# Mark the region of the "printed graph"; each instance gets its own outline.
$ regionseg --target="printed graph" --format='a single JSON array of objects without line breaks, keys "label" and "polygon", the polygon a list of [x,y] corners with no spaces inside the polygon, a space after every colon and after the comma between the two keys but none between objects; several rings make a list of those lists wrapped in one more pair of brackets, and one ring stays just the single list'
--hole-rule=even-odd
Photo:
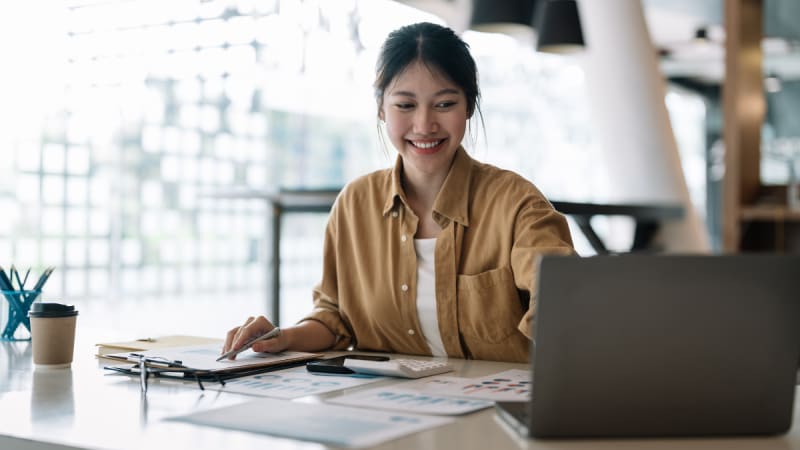
[{"label": "printed graph", "polygon": [[315,395],[336,390],[354,387],[378,381],[380,377],[344,375],[340,376],[311,374],[303,367],[255,375],[227,381],[225,386],[214,386],[209,388],[228,392],[287,399],[291,399],[311,395]]}]

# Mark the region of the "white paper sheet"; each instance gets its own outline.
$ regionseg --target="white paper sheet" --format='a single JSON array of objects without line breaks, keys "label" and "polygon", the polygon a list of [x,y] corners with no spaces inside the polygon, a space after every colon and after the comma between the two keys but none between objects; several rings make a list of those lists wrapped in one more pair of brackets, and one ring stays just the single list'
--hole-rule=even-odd
[{"label": "white paper sheet", "polygon": [[168,419],[203,425],[322,443],[343,447],[356,448],[372,446],[407,435],[453,422],[452,418],[377,411],[373,410],[367,413],[362,409],[335,405],[302,403],[273,399],[261,399],[251,402],[175,417]]},{"label": "white paper sheet", "polygon": [[415,413],[441,415],[460,415],[494,406],[491,401],[476,399],[457,398],[399,388],[391,386],[368,389],[325,400],[332,403],[368,408],[399,411]]},{"label": "white paper sheet", "polygon": [[333,375],[309,373],[305,367],[298,367],[228,380],[227,379],[224,386],[214,383],[209,383],[206,389],[269,397],[289,399],[318,394],[372,383],[383,378],[366,375]]},{"label": "white paper sheet", "polygon": [[[414,383],[413,389],[425,392],[435,393],[441,395],[475,399],[482,399],[492,401],[525,401],[531,398],[531,374],[529,370],[513,369],[484,377],[474,378],[467,378],[443,376],[438,376],[427,379],[420,380]],[[409,385],[405,387],[413,387]]]}]

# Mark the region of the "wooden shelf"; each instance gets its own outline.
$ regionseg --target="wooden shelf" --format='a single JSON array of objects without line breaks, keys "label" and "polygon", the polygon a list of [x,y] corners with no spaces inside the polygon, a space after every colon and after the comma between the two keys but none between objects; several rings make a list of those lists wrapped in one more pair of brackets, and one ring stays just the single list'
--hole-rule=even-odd
[{"label": "wooden shelf", "polygon": [[722,227],[722,250],[729,253],[742,252],[800,252],[800,210],[789,208],[787,204],[787,187],[783,185],[765,185],[761,179],[761,133],[766,116],[767,102],[763,86],[763,37],[764,7],[767,0],[724,0],[725,44],[725,81],[723,91],[723,136],[725,147],[725,173],[723,185],[721,223]]},{"label": "wooden shelf", "polygon": [[800,222],[800,210],[794,210],[790,209],[785,205],[753,205],[749,206],[743,206],[740,211],[740,219],[743,221],[765,221],[776,222],[780,221],[787,222]]}]

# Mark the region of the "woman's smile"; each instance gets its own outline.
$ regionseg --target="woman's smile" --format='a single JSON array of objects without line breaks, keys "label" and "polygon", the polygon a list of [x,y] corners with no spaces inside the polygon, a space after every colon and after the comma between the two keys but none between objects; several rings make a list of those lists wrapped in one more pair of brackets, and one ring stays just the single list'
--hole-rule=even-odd
[{"label": "woman's smile", "polygon": [[416,153],[425,155],[428,154],[432,154],[437,152],[444,148],[446,143],[447,139],[437,139],[435,140],[407,140],[414,148]]}]

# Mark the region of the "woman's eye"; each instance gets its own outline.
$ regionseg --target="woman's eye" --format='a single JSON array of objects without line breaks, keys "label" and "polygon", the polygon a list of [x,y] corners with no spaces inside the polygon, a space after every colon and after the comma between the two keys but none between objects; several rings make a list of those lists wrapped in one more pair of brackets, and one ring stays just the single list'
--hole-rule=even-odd
[{"label": "woman's eye", "polygon": [[453,101],[444,101],[446,102],[441,102],[436,105],[439,108],[449,108],[455,105],[457,103]]},{"label": "woman's eye", "polygon": [[405,110],[413,108],[414,105],[410,103],[399,103],[395,105],[398,109]]}]

